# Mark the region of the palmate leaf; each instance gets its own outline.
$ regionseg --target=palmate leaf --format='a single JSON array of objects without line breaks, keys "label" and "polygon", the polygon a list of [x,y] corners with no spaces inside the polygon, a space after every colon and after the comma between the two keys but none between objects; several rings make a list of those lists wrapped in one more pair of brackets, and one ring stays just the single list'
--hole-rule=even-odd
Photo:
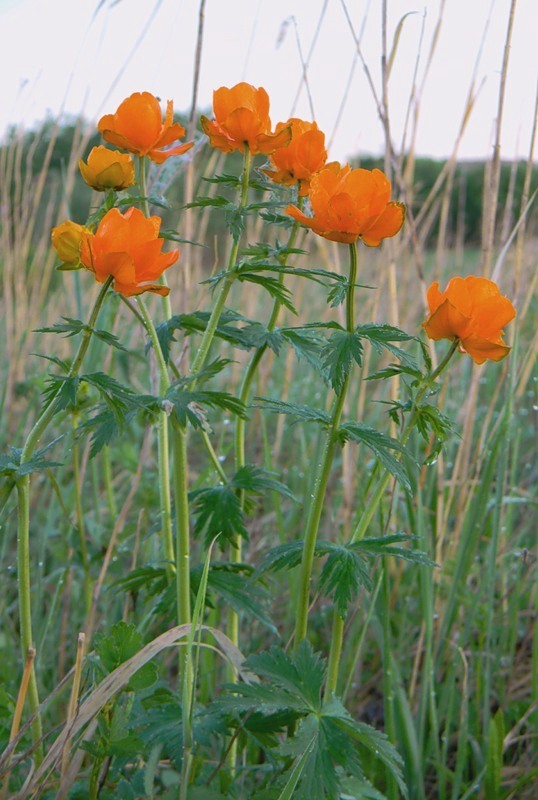
[{"label": "palmate leaf", "polygon": [[[120,621],[113,626],[108,634],[98,633],[95,637],[95,652],[105,673],[110,673],[122,663],[134,656],[142,647],[142,636],[136,630],[134,625]],[[126,687],[127,691],[136,691],[149,687],[157,680],[158,666],[152,662],[147,662],[131,678]]]},{"label": "palmate leaf", "polygon": [[184,388],[184,382],[180,381],[173,384],[166,392],[165,399],[172,404],[177,420],[182,427],[186,427],[188,422],[196,428],[208,429],[209,427],[206,417],[206,407],[219,408],[244,419],[248,416],[243,402],[228,393],[211,390],[200,390],[190,391]]},{"label": "palmate leaf", "polygon": [[340,393],[351,368],[353,361],[360,366],[362,365],[363,346],[359,336],[354,332],[340,330],[334,332],[321,352],[322,366],[327,373],[329,382],[336,393]]},{"label": "palmate leaf", "polygon": [[67,337],[73,336],[83,331],[87,331],[106,344],[121,350],[125,351],[126,349],[115,335],[107,331],[100,329],[92,329],[85,323],[77,319],[69,317],[61,317],[65,321],[61,323],[55,323],[54,325],[35,329],[35,332],[47,332],[61,334]]},{"label": "palmate leaf", "polygon": [[366,555],[385,556],[391,556],[403,559],[410,562],[430,567],[440,566],[435,561],[431,560],[427,554],[422,551],[398,546],[399,544],[412,541],[417,537],[402,533],[398,533],[380,537],[366,537],[350,545],[351,548]]},{"label": "palmate leaf", "polygon": [[280,303],[297,316],[297,312],[291,300],[291,293],[288,288],[275,278],[252,271],[241,271],[237,273],[237,279],[241,282],[248,282],[258,284],[267,291],[272,298]]},{"label": "palmate leaf", "polygon": [[345,618],[348,606],[356,597],[362,585],[370,592],[373,584],[368,571],[368,566],[361,552],[348,546],[334,544],[331,548],[320,575],[319,589],[326,594],[332,594],[338,612],[341,617]]},{"label": "palmate leaf", "polygon": [[236,613],[244,613],[260,622],[274,634],[278,633],[277,629],[263,606],[270,597],[266,591],[249,580],[241,566],[236,564],[211,564],[208,579],[208,588],[219,594]]},{"label": "palmate leaf", "polygon": [[306,422],[316,422],[320,423],[324,426],[330,425],[330,416],[325,411],[308,406],[290,403],[284,401],[272,400],[259,397],[255,397],[254,407],[260,407],[270,412],[277,413],[286,414],[294,417],[298,420],[302,420]]},{"label": "palmate leaf", "polygon": [[[210,314],[206,312],[195,312],[188,314],[181,314],[175,315],[165,322],[156,327],[157,333],[165,361],[169,360],[170,343],[177,340],[173,337],[176,331],[183,331],[186,336],[195,333],[203,333],[206,329]],[[227,309],[222,314],[214,336],[242,349],[249,349],[254,346],[243,332],[241,328],[237,327],[237,323],[246,319],[240,315]]]},{"label": "palmate leaf", "polygon": [[231,480],[230,485],[237,490],[244,491],[251,494],[261,495],[268,491],[274,491],[293,500],[297,499],[286,485],[276,479],[275,473],[251,464],[247,464],[239,468]]},{"label": "palmate leaf", "polygon": [[204,544],[209,545],[217,535],[221,534],[220,543],[224,547],[224,540],[234,543],[238,535],[248,540],[248,533],[244,521],[244,512],[240,499],[234,489],[227,485],[197,489],[189,493],[189,498],[192,502],[195,521],[193,532],[196,537],[204,534]]},{"label": "palmate leaf", "polygon": [[396,479],[408,493],[412,493],[412,480],[408,469],[391,454],[391,450],[400,453],[409,459],[409,454],[403,445],[397,440],[384,434],[369,426],[358,422],[348,422],[342,424],[338,430],[338,434],[342,443],[350,440],[365,444],[374,454],[383,465]]},{"label": "palmate leaf", "polygon": [[9,447],[9,455],[5,454],[0,455],[0,474],[14,480],[21,477],[37,472],[41,472],[53,467],[62,466],[62,462],[50,461],[44,458],[44,454],[62,437],[58,437],[42,449],[35,451],[32,457],[21,463],[22,450],[19,448]]},{"label": "palmate leaf", "polygon": [[320,350],[324,341],[313,332],[305,332],[299,329],[293,328],[282,328],[279,332],[281,337],[292,347],[299,358],[303,358],[320,374],[322,369],[320,355]]},{"label": "palmate leaf", "polygon": [[401,361],[407,364],[412,368],[420,371],[416,362],[410,355],[400,348],[392,344],[392,342],[402,342],[417,339],[397,327],[386,324],[380,324],[368,323],[356,327],[355,332],[361,338],[367,339],[378,352],[382,352],[383,348],[387,350],[397,357]]}]

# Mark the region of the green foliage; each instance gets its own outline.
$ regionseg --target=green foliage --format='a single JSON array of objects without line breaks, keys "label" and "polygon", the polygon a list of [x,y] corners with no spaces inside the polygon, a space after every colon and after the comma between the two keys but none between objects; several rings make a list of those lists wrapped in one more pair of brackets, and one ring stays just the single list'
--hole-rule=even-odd
[{"label": "green foliage", "polygon": [[[100,667],[105,674],[111,672],[121,664],[137,654],[142,647],[142,635],[136,631],[135,625],[121,621],[113,625],[109,633],[98,633],[95,637],[95,653]],[[126,685],[125,691],[139,691],[152,685],[157,679],[157,667],[155,663],[149,662],[141,666]]]},{"label": "green foliage", "polygon": [[[358,422],[346,422],[339,427],[338,434],[341,442],[354,441],[366,445],[383,465],[396,479],[407,492],[411,492],[413,488],[413,476],[406,464],[411,458],[405,447],[397,440],[365,424]],[[398,460],[390,453],[392,451],[402,454],[406,458],[403,462]]]},{"label": "green foliage", "polygon": [[362,757],[379,759],[397,782],[404,797],[408,794],[402,778],[400,757],[384,735],[367,725],[354,720],[337,697],[323,700],[322,689],[325,678],[325,663],[305,639],[293,656],[274,646],[267,651],[249,657],[246,662],[250,669],[262,678],[262,683],[233,684],[218,703],[219,708],[230,713],[243,713],[255,711],[274,720],[277,713],[284,711],[297,720],[296,733],[279,747],[278,755],[294,759],[280,779],[281,791],[279,797],[293,796],[305,800],[336,800],[340,797],[341,783],[344,774],[363,778]]}]

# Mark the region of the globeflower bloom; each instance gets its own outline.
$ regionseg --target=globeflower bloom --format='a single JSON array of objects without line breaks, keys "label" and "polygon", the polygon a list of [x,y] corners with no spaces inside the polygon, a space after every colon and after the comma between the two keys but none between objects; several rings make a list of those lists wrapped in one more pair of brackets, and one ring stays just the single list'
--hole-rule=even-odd
[{"label": "globeflower bloom", "polygon": [[79,160],[79,169],[84,180],[89,186],[98,191],[114,190],[119,191],[131,186],[135,182],[134,165],[131,156],[116,150],[111,150],[103,146],[97,146],[92,149],[86,162]]},{"label": "globeflower bloom", "polygon": [[444,292],[440,292],[438,281],[431,284],[427,291],[427,297],[430,313],[423,326],[429,338],[436,340],[444,339],[459,340],[460,351],[468,353],[476,364],[482,364],[485,360],[499,361],[507,356],[511,348],[504,343],[502,328],[516,316],[516,312],[510,300],[501,294],[499,288],[493,281],[480,277],[469,276],[465,278],[455,277],[450,280]]},{"label": "globeflower bloom", "polygon": [[342,166],[336,162],[332,162],[311,177],[309,193],[313,216],[306,216],[297,206],[289,205],[284,211],[302,224],[310,228],[317,234],[329,240],[344,243],[354,243],[359,237],[368,246],[378,246],[384,238],[392,237],[400,231],[405,218],[405,204],[389,201],[392,185],[381,170],[351,169],[349,165]]},{"label": "globeflower bloom", "polygon": [[69,270],[74,270],[82,267],[80,258],[82,242],[85,235],[90,234],[90,230],[84,226],[68,220],[52,229],[51,238],[52,244],[59,258],[62,262],[60,269]]},{"label": "globeflower bloom", "polygon": [[242,151],[247,147],[253,155],[259,153],[267,155],[274,152],[277,148],[288,145],[292,136],[290,126],[281,128],[278,132],[271,133],[271,123],[269,115],[269,97],[264,87],[257,88],[245,82],[241,82],[231,88],[222,87],[213,92],[213,107],[215,119],[211,121],[202,114],[201,119],[201,127],[209,138],[211,146],[226,153],[238,150]]},{"label": "globeflower bloom", "polygon": [[158,238],[161,220],[158,216],[147,217],[138,209],[132,206],[123,214],[115,207],[105,214],[94,233],[83,237],[81,252],[81,262],[89,270],[94,273],[96,280],[102,284],[110,275],[114,278],[114,290],[128,297],[140,294],[147,291],[162,295],[169,294],[169,288],[153,282],[161,276],[164,271],[178,260],[180,252],[176,249],[166,253],[162,252],[163,239]]},{"label": "globeflower bloom", "polygon": [[146,156],[153,161],[160,164],[170,157],[183,154],[193,146],[193,142],[177,146],[165,151],[163,148],[171,144],[185,135],[185,128],[178,123],[173,123],[173,102],[168,100],[164,123],[159,102],[155,96],[148,92],[142,92],[133,94],[122,102],[115,113],[103,116],[98,123],[98,130],[107,142],[139,156]]},{"label": "globeflower bloom", "polygon": [[290,126],[292,135],[290,143],[286,146],[278,148],[269,158],[275,170],[263,170],[268,177],[275,183],[290,186],[298,184],[300,197],[308,194],[311,176],[323,168],[327,158],[327,151],[325,147],[325,134],[319,130],[315,122],[308,122],[298,118],[291,118],[286,122],[278,123],[275,130],[276,134]]}]

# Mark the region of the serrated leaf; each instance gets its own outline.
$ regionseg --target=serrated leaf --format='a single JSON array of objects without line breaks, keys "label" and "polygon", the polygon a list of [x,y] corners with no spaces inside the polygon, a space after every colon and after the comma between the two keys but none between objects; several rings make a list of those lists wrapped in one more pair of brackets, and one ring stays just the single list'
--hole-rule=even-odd
[{"label": "serrated leaf", "polygon": [[115,588],[127,592],[137,593],[143,589],[147,590],[149,597],[162,593],[168,584],[168,580],[165,568],[157,568],[150,566],[134,569],[125,578],[121,578],[111,583],[111,588]]},{"label": "serrated leaf", "polygon": [[47,386],[43,393],[43,396],[46,404],[53,402],[55,403],[55,412],[59,412],[68,408],[75,408],[78,388],[80,384],[80,378],[76,376],[62,376],[52,375],[46,380]]},{"label": "serrated leaf", "polygon": [[328,556],[321,571],[319,587],[322,592],[333,595],[337,610],[341,617],[345,618],[348,606],[356,597],[362,585],[370,592],[372,583],[365,561],[360,552],[349,547],[335,544]]},{"label": "serrated leaf", "polygon": [[355,331],[359,337],[367,339],[372,345],[377,352],[382,352],[383,349],[387,350],[397,357],[401,361],[419,372],[420,371],[413,357],[400,348],[392,344],[393,341],[401,342],[411,340],[415,338],[404,331],[392,325],[368,323],[356,327]]},{"label": "serrated leaf", "polygon": [[342,441],[352,440],[366,445],[386,468],[396,479],[409,494],[413,490],[409,471],[389,452],[392,450],[408,456],[406,449],[398,440],[388,436],[365,424],[357,422],[348,422],[341,425],[338,432]]},{"label": "serrated leaf", "polygon": [[86,324],[80,320],[68,317],[63,317],[61,318],[66,321],[62,323],[55,323],[55,325],[34,329],[34,332],[48,332],[52,333],[63,334],[67,337],[73,336],[89,328]]},{"label": "serrated leaf", "polygon": [[[175,315],[165,322],[157,326],[157,333],[165,361],[169,359],[170,342],[175,341],[174,332],[181,330],[187,335],[205,332],[210,315],[208,312],[196,312],[191,314],[181,314]],[[224,340],[237,347],[244,349],[250,349],[253,345],[237,326],[230,324],[245,320],[242,316],[231,311],[224,311],[215,331],[215,337]]]},{"label": "serrated leaf", "polygon": [[216,195],[218,196],[211,197],[203,196],[197,197],[190,203],[184,206],[185,208],[208,207],[212,207],[225,208],[230,205],[229,199],[223,196]]},{"label": "serrated leaf", "polygon": [[410,562],[430,567],[440,566],[434,561],[423,551],[395,546],[398,544],[411,541],[416,538],[407,534],[392,534],[381,537],[366,537],[350,545],[353,549],[372,555],[387,556],[391,556],[403,559]]},{"label": "serrated leaf", "polygon": [[106,344],[122,351],[127,352],[126,348],[122,345],[117,336],[107,331],[100,329],[93,329],[93,335],[97,338],[102,341]]},{"label": "serrated leaf", "polygon": [[317,372],[321,372],[321,365],[320,352],[323,340],[314,334],[303,332],[293,328],[282,328],[280,331],[280,336],[291,345],[299,358],[303,357]]},{"label": "serrated leaf", "polygon": [[313,651],[311,644],[306,639],[301,642],[294,655],[290,654],[278,647],[273,646],[268,650],[249,656],[245,662],[253,672],[263,678],[270,679],[271,683],[286,690],[296,697],[303,705],[305,711],[318,711],[321,707],[321,692],[325,675],[325,663],[321,656]]},{"label": "serrated leaf", "polygon": [[324,426],[330,425],[330,416],[325,411],[308,406],[290,403],[284,401],[270,400],[265,398],[255,397],[254,407],[259,407],[271,412],[285,414],[307,422],[316,422],[320,423]]},{"label": "serrated leaf", "polygon": [[[142,636],[136,630],[134,625],[121,621],[112,626],[109,634],[97,633],[95,639],[95,651],[106,673],[110,673],[122,663],[134,656],[142,647]],[[131,678],[126,687],[127,691],[134,691],[149,687],[156,681],[158,669],[154,662],[148,662],[141,667]]]},{"label": "serrated leaf", "polygon": [[244,523],[244,513],[240,499],[234,489],[226,485],[199,489],[192,491],[189,495],[195,516],[194,535],[199,536],[203,534],[206,545],[210,543],[217,535],[222,534],[221,543],[224,547],[223,538],[229,542],[235,542],[238,535],[248,540],[248,532]]},{"label": "serrated leaf", "polygon": [[251,617],[255,618],[275,634],[279,633],[274,624],[264,608],[263,602],[269,599],[269,594],[252,583],[237,564],[213,564],[210,568],[208,578],[208,587],[219,595],[238,613],[244,613]]},{"label": "serrated leaf", "polygon": [[261,275],[255,272],[241,271],[237,273],[237,279],[241,282],[250,282],[261,286],[268,292],[271,297],[279,302],[294,314],[297,315],[297,312],[291,300],[291,293],[289,289],[282,284],[279,280],[265,275]]},{"label": "serrated leaf", "polygon": [[268,491],[274,491],[293,500],[297,499],[286,485],[276,479],[275,473],[269,471],[251,464],[247,464],[237,470],[229,485],[238,490],[258,495],[263,494]]},{"label": "serrated leaf", "polygon": [[341,392],[353,362],[361,366],[362,364],[363,346],[360,339],[355,332],[340,330],[333,333],[321,352],[322,366],[327,372],[329,381],[337,395]]},{"label": "serrated leaf", "polygon": [[182,427],[186,427],[188,421],[196,428],[209,429],[205,408],[218,408],[244,419],[248,417],[244,404],[236,397],[224,392],[209,390],[201,390],[189,391],[184,388],[183,380],[173,384],[166,392],[165,399],[172,403],[177,420]]}]

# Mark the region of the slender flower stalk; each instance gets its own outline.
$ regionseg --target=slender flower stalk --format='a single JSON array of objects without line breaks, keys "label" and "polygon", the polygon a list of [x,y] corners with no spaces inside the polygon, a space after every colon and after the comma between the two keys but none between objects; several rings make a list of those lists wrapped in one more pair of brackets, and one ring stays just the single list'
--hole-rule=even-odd
[{"label": "slender flower stalk", "polygon": [[[30,557],[30,474],[25,474],[16,480],[18,500],[18,532],[17,539],[19,616],[22,657],[26,659],[27,654],[33,645],[31,602]],[[88,348],[93,330],[106,293],[113,279],[111,277],[106,279],[101,288],[93,308],[87,325],[82,332],[82,338],[68,374],[69,379],[77,375]],[[21,465],[30,460],[43,434],[56,412],[58,394],[51,400],[35,423],[27,438],[21,454]],[[36,763],[40,763],[43,757],[42,746],[38,744],[42,736],[42,726],[39,712],[39,697],[34,665],[32,662],[28,686],[28,696],[30,712],[37,715],[32,724],[32,735],[36,750]]]},{"label": "slender flower stalk", "polygon": [[[335,608],[333,615],[332,634],[329,656],[328,669],[325,691],[326,699],[336,692],[343,639],[345,621]],[[355,527],[350,540],[350,544],[360,541],[364,536],[373,517],[385,493],[386,488],[391,478],[391,473],[386,469],[379,477],[375,486],[371,499],[366,503],[365,508]],[[459,346],[459,340],[455,340],[451,345],[449,349],[437,367],[422,384],[415,397],[413,411],[402,433],[400,441],[403,446],[407,443],[417,420],[417,410],[424,396],[432,384],[446,367]]]},{"label": "slender flower stalk", "polygon": [[[140,194],[142,201],[142,208],[145,214],[148,218],[150,215],[150,210],[147,189],[147,165],[146,157],[142,156],[138,156],[138,175]],[[166,319],[170,319],[172,315],[171,301],[169,294],[168,294],[163,297],[163,304]],[[165,273],[163,273],[160,279],[163,286],[168,287],[168,282]]]},{"label": "slender flower stalk", "polygon": [[[164,554],[166,562],[166,569],[170,580],[173,575],[175,560],[172,525],[172,516],[170,484],[169,443],[169,430],[167,413],[163,408],[159,413],[157,426],[159,487],[161,520],[161,528]],[[162,353],[153,321],[149,313],[145,301],[138,296],[138,304],[146,330],[152,342],[158,367],[159,377],[159,395],[163,397],[170,385],[167,368]]]},{"label": "slender flower stalk", "polygon": [[[294,642],[296,649],[306,636],[307,632],[310,589],[315,548],[327,487],[337,442],[337,433],[349,384],[349,372],[341,389],[334,399],[330,422],[326,435],[322,458],[315,479],[312,497],[305,528],[302,558],[301,562]],[[355,241],[349,245],[350,263],[346,303],[346,330],[351,333],[354,329],[354,294],[357,271],[357,253]]]},{"label": "slender flower stalk", "polygon": [[[234,238],[228,262],[228,267],[221,283],[210,317],[191,367],[191,374],[195,374],[203,368],[221,315],[223,311],[228,295],[235,278],[234,268],[236,263],[239,247],[239,236]],[[243,210],[247,205],[251,157],[250,149],[245,145],[243,152],[243,165],[241,183],[241,191],[239,207],[239,211]]]}]

